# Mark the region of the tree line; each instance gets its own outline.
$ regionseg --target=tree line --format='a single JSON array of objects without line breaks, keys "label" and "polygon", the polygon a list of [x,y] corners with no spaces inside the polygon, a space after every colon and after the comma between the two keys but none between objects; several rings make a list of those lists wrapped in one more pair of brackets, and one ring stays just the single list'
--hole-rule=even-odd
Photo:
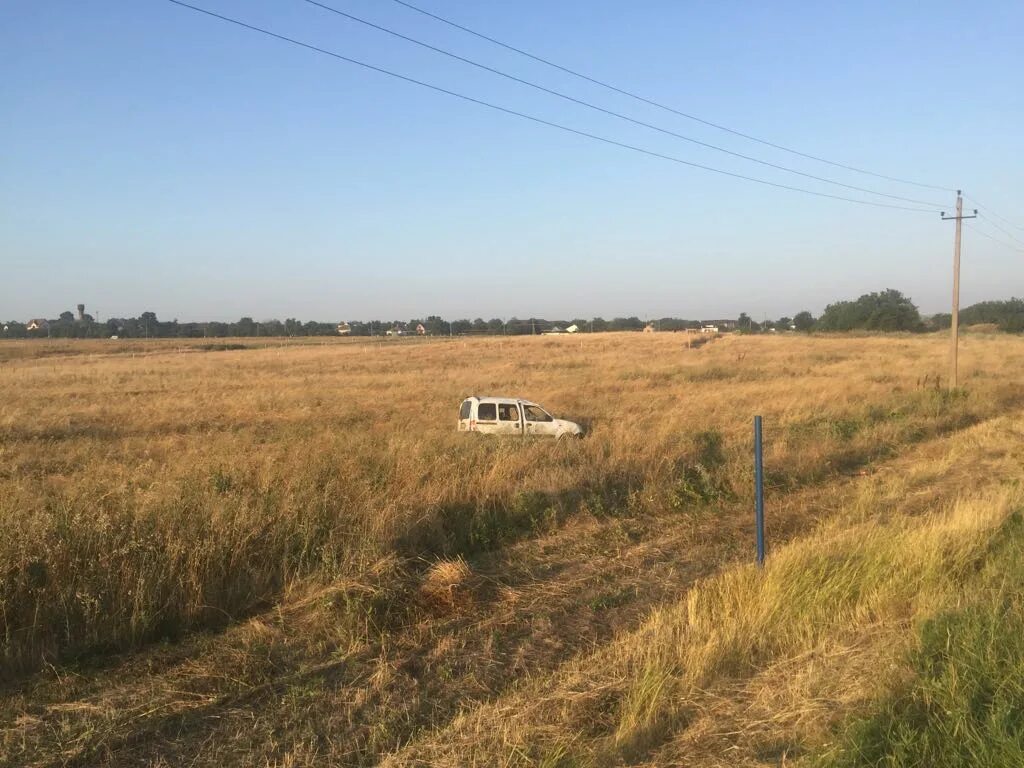
[{"label": "tree line", "polygon": [[[825,331],[847,331],[851,330],[924,332],[948,329],[951,324],[951,314],[942,312],[923,319],[912,300],[893,288],[882,292],[866,294],[853,301],[842,301],[829,305],[815,324],[815,329]],[[1024,299],[1013,298],[1002,301],[983,301],[960,310],[959,321],[962,326],[986,324],[1004,332],[1017,333],[1024,332]]]},{"label": "tree line", "polygon": [[[54,319],[39,321],[35,327],[13,320],[3,325],[2,336],[8,338],[191,338],[337,336],[342,326],[350,336],[381,336],[389,332],[415,335],[419,325],[431,336],[466,335],[529,335],[576,326],[579,332],[640,331],[650,324],[656,331],[680,331],[698,329],[706,322],[670,317],[642,320],[637,317],[552,319],[538,318],[446,319],[435,315],[407,320],[350,321],[346,323],[303,321],[294,318],[257,321],[250,317],[242,317],[236,322],[197,322],[161,321],[154,312],[148,311],[131,318],[112,318],[99,322],[86,313],[80,320],[67,310]],[[806,309],[792,316],[758,322],[744,312],[734,320],[712,322],[729,324],[721,330],[734,330],[741,333],[841,331],[926,332],[950,328],[950,314],[939,314],[923,319],[913,301],[894,288],[829,304],[817,319]],[[988,324],[1006,332],[1024,333],[1024,299],[1012,298],[1004,301],[985,301],[960,310],[961,325]]]}]

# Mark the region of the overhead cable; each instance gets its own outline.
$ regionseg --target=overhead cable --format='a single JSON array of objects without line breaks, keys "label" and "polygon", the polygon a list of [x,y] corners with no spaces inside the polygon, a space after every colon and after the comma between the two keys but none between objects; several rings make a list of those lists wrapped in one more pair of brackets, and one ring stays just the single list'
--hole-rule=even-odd
[{"label": "overhead cable", "polygon": [[680,110],[573,69],[482,33],[437,14],[403,0],[393,0],[398,4],[454,28],[528,58],[619,94],[690,120],[760,144],[804,158],[850,171],[898,183],[954,193],[954,188],[931,184],[879,173],[807,153],[745,133]]},{"label": "overhead cable", "polygon": [[609,145],[618,147],[648,156],[726,176],[767,186],[819,197],[882,208],[931,213],[939,213],[937,208],[913,207],[847,197],[780,183],[705,165],[612,139],[568,126],[467,95],[328,50],[179,0],[166,0],[173,4],[272,38],[412,84],[468,102],[539,124]]},{"label": "overhead cable", "polygon": [[696,145],[764,166],[842,188],[919,205],[941,207],[941,203],[911,198],[845,183],[774,163],[693,138],[665,128],[589,102],[508,73],[354,15],[316,0],[303,0],[303,2],[447,57],[567,101],[610,116]]},{"label": "overhead cable", "polygon": [[965,193],[964,195],[965,199],[969,199],[980,210],[984,211],[998,219],[1004,223],[1019,230],[1024,231],[1024,226],[1013,222],[997,213],[993,210],[983,205],[972,195]]},{"label": "overhead cable", "polygon": [[1024,254],[1024,248],[1016,246],[1008,242],[1002,240],[967,222],[963,223],[974,232],[998,244],[1015,252]]}]

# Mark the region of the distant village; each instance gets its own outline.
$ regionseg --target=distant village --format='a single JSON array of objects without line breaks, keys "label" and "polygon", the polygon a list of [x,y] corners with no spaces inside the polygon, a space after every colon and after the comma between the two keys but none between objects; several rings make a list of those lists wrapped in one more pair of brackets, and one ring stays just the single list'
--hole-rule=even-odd
[{"label": "distant village", "polygon": [[[97,339],[350,336],[355,337],[420,337],[494,335],[550,335],[613,332],[661,333],[678,332],[711,334],[732,332],[747,333],[773,333],[799,331],[847,331],[851,330],[921,332],[950,328],[950,314],[921,315],[912,301],[897,290],[889,289],[829,304],[819,318],[804,310],[791,317],[757,320],[743,312],[736,318],[691,320],[674,317],[650,318],[629,317],[603,318],[537,318],[448,319],[435,315],[407,320],[313,321],[241,318],[235,322],[161,320],[151,310],[134,317],[111,317],[103,319],[86,311],[86,304],[78,303],[75,311],[63,311],[55,318],[36,317],[25,321],[7,321],[0,326],[0,339],[89,338]],[[960,310],[960,325],[1013,333],[1024,333],[1024,299],[1012,298],[1007,300],[983,301]]]},{"label": "distant village", "polygon": [[438,316],[405,320],[378,320],[333,322],[301,321],[294,318],[258,320],[245,316],[234,322],[161,320],[152,312],[144,312],[136,317],[113,317],[101,319],[86,311],[86,305],[79,303],[75,312],[63,311],[55,318],[38,317],[23,321],[9,321],[0,326],[1,337],[11,339],[54,338],[83,338],[106,339],[135,338],[210,338],[233,337],[344,336],[424,337],[435,336],[498,335],[547,335],[628,331],[648,333],[685,331],[700,333],[715,333],[733,331],[790,330],[796,327],[791,319],[784,318],[769,324],[755,322],[745,314],[736,319],[688,320],[670,317],[651,319],[635,317],[576,319],[517,318],[469,319],[448,320]]},{"label": "distant village", "polygon": [[[553,335],[613,331],[640,331],[646,333],[662,331],[689,331],[711,333],[734,330],[739,326],[737,320],[689,321],[672,318],[642,322],[637,318],[617,318],[611,321],[606,321],[600,318],[568,322],[539,319],[518,320],[514,318],[509,321],[492,321],[488,323],[479,319],[474,321],[462,320],[448,322],[447,334],[443,326],[430,328],[421,321],[397,322],[384,330],[383,336],[396,336],[465,335],[469,334],[488,335]],[[342,321],[337,327],[338,335],[370,335],[367,328],[357,328],[357,324]]]}]

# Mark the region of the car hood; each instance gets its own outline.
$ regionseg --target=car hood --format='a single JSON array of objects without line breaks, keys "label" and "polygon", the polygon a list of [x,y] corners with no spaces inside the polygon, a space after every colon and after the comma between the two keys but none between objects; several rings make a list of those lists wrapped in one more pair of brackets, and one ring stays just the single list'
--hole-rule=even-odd
[{"label": "car hood", "polygon": [[565,419],[553,419],[557,425],[560,432],[567,432],[573,434],[582,434],[583,431],[579,424]]}]

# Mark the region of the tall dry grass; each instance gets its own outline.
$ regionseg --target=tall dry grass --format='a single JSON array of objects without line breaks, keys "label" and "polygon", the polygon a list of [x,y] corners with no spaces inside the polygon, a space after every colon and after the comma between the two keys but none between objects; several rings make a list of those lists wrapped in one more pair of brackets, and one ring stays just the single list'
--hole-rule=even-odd
[{"label": "tall dry grass", "polygon": [[[836,520],[773,553],[763,573],[751,564],[730,568],[694,587],[677,602],[653,613],[639,629],[541,679],[465,713],[435,733],[427,734],[390,757],[384,765],[596,766],[601,765],[759,765],[808,754],[827,745],[829,723],[892,685],[902,685],[903,671],[892,667],[918,625],[940,612],[969,599],[1009,517],[1024,508],[1024,489],[1019,482],[989,477],[973,495],[962,497],[935,513],[911,516],[880,514],[870,506],[900,509],[903,501],[892,493],[908,486],[900,482],[873,486]],[[967,707],[955,694],[946,696],[950,706]],[[912,744],[902,743],[903,757],[914,754]],[[1021,536],[1018,523],[1006,535]],[[998,572],[990,572],[986,580],[999,582]],[[1008,551],[1019,553],[1019,540]]]},{"label": "tall dry grass", "polygon": [[[386,558],[466,557],[554,527],[573,514],[689,514],[741,490],[749,480],[749,418],[756,412],[766,417],[770,485],[778,491],[859,469],[910,444],[996,415],[1021,403],[1016,381],[1024,350],[1015,338],[970,338],[963,349],[965,389],[950,396],[929,383],[944,369],[945,343],[929,336],[887,339],[729,338],[689,351],[682,336],[625,334],[588,337],[492,339],[425,343],[303,345],[207,352],[163,344],[72,347],[0,345],[0,526],[0,675],[18,675],[51,661],[125,648],[224,624],[258,610],[300,582],[353,577]],[[591,436],[575,446],[479,440],[453,433],[458,402],[470,393],[523,395],[588,425]]]}]

